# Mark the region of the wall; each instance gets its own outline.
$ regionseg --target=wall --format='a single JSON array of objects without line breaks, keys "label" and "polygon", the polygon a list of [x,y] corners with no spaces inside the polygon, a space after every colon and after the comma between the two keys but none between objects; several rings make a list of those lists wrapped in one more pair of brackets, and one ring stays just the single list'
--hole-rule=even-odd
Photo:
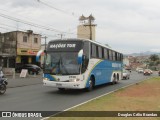
[{"label": "wall", "polygon": [[0,56],[16,56],[16,37],[14,33],[10,32],[9,33],[5,33],[0,35]]},{"label": "wall", "polygon": [[[18,45],[17,43],[17,48],[21,48],[34,49],[40,49],[41,41],[41,36],[37,34],[22,32],[18,32],[17,35],[17,41]],[[27,36],[27,42],[23,42],[23,36]],[[38,38],[38,43],[34,43],[34,38]]]},{"label": "wall", "polygon": [[95,25],[91,26],[91,29],[92,33],[90,33],[90,26],[86,24],[87,25],[79,25],[77,29],[77,37],[79,38],[90,39],[90,34],[92,34],[92,40],[95,40],[95,36],[96,38],[95,33]]}]

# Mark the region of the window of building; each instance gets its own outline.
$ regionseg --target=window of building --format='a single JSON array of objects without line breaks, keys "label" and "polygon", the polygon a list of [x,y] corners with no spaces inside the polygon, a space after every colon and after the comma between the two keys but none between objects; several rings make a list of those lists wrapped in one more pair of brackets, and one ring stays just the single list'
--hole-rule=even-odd
[{"label": "window of building", "polygon": [[23,36],[23,42],[27,42],[27,36]]},{"label": "window of building", "polygon": [[2,37],[2,43],[4,43],[4,37]]},{"label": "window of building", "polygon": [[34,38],[34,43],[38,43],[38,38]]}]

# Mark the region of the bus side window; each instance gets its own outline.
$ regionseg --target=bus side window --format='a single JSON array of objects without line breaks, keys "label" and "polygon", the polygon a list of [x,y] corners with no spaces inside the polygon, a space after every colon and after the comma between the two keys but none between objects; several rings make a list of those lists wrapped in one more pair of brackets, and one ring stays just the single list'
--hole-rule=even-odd
[{"label": "bus side window", "polygon": [[113,60],[112,58],[113,54],[112,56],[112,52],[113,51],[109,50],[109,60]]},{"label": "bus side window", "polygon": [[121,61],[123,61],[123,55],[121,53]]},{"label": "bus side window", "polygon": [[115,61],[119,61],[117,59],[117,52],[115,52]]},{"label": "bus side window", "polygon": [[91,56],[94,58],[96,58],[97,54],[96,47],[96,45],[92,44],[91,45]]},{"label": "bus side window", "polygon": [[120,61],[120,55],[121,54],[117,53],[117,60]]},{"label": "bus side window", "polygon": [[98,58],[102,58],[102,47],[98,46]]},{"label": "bus side window", "polygon": [[[90,55],[89,50],[90,47],[88,46],[90,45],[89,42],[84,42],[83,50],[84,52],[83,58],[82,69],[82,73],[85,72],[86,68],[87,70],[89,59],[89,53]],[[92,49],[91,51],[91,56],[92,54]]]},{"label": "bus side window", "polygon": [[113,61],[115,61],[115,52],[113,50],[112,54],[113,56]]},{"label": "bus side window", "polygon": [[108,50],[106,49],[104,49],[104,59],[108,59]]},{"label": "bus side window", "polygon": [[104,54],[104,48],[102,48],[102,58],[105,59]]}]

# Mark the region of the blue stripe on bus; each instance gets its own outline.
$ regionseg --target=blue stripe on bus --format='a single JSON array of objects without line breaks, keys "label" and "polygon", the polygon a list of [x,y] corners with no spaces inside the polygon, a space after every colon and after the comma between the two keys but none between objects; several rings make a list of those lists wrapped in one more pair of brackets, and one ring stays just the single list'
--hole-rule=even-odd
[{"label": "blue stripe on bus", "polygon": [[113,72],[117,71],[117,72],[121,71],[122,68],[121,67],[117,67],[113,68],[112,65],[112,63],[116,63],[121,64],[122,67],[122,65],[121,62],[118,62],[114,61],[116,62],[111,61],[103,60],[105,61],[101,61],[96,64],[92,69],[87,79],[86,84],[86,88],[89,87],[89,81],[91,76],[93,75],[95,78],[95,85],[101,85],[99,84],[109,83],[111,80],[111,76]]},{"label": "blue stripe on bus", "polygon": [[56,81],[56,78],[53,78],[55,77],[49,74],[44,74],[44,78],[48,78],[50,82],[51,81]]}]

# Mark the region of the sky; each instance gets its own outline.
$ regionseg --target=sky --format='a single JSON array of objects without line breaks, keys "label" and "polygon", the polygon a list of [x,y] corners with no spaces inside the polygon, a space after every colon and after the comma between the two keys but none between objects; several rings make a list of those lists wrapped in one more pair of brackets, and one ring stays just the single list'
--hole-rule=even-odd
[{"label": "sky", "polygon": [[[22,30],[22,31],[31,29],[36,33],[40,34],[43,36],[48,36],[47,41],[53,40],[62,37],[59,35],[63,34],[63,38],[77,38],[77,27],[79,24],[79,18],[82,14],[87,17],[91,14],[95,17],[96,31],[96,41],[97,41],[103,44],[108,44],[112,48],[125,54],[144,52],[149,51],[156,52],[160,52],[160,0],[56,0],[58,1],[52,0],[0,0],[0,31],[1,33],[18,30]],[[44,39],[42,39],[42,43],[44,43]]]}]

